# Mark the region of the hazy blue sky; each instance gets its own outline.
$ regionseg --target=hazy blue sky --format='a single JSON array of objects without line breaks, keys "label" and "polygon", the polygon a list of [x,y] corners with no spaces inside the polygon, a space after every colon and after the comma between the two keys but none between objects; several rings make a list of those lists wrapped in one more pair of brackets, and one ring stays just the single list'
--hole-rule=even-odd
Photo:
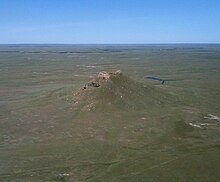
[{"label": "hazy blue sky", "polygon": [[220,43],[220,0],[0,0],[0,43]]}]

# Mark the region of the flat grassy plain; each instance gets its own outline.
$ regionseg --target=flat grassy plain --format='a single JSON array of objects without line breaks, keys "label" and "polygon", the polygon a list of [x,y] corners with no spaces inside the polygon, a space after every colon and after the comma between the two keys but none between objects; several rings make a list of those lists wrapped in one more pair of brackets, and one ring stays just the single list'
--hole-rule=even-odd
[{"label": "flat grassy plain", "polygon": [[[178,45],[0,45],[0,181],[69,181],[108,182],[123,181],[128,182],[137,181],[152,182],[159,181],[176,182],[195,181],[203,182],[220,180],[220,76],[220,44],[213,45],[202,44],[186,45],[180,44]],[[108,84],[97,88],[91,88],[85,95],[79,105],[75,105],[75,94],[81,92],[81,88],[101,71],[111,71],[121,70],[124,75],[123,79],[115,79],[112,84]],[[168,80],[163,86],[159,81],[143,79],[145,76],[153,76]]]}]

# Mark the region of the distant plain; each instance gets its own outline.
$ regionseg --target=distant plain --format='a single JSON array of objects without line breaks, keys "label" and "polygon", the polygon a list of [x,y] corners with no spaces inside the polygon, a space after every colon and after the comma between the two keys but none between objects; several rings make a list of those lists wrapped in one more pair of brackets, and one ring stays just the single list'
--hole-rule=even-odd
[{"label": "distant plain", "polygon": [[[92,181],[96,182],[111,181],[147,181],[151,182],[158,181],[176,182],[195,181],[203,182],[220,180],[220,81],[220,44],[163,44],[161,45],[0,45],[0,181]],[[111,71],[121,70],[124,75],[131,80],[132,86],[126,84],[126,92],[119,90],[110,106],[101,98],[105,98],[105,92],[96,92],[97,102],[104,102],[89,110],[74,106],[74,94],[101,71]],[[162,85],[160,81],[143,79],[147,76],[154,76],[168,81]],[[120,92],[125,98],[122,103],[116,96]],[[112,100],[107,100],[110,104]]]}]

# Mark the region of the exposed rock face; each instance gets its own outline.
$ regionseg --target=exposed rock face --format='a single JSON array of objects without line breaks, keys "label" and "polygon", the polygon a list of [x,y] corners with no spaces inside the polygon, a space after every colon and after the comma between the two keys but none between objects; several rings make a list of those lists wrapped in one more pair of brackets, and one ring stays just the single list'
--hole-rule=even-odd
[{"label": "exposed rock face", "polygon": [[120,75],[122,74],[121,70],[117,70],[115,73],[117,76],[117,74]]},{"label": "exposed rock face", "polygon": [[103,71],[99,73],[98,76],[99,79],[106,80],[106,81],[110,79],[110,74],[104,71]]},{"label": "exposed rock face", "polygon": [[89,87],[98,87],[102,86],[100,85],[109,81],[111,81],[112,76],[113,77],[122,75],[122,72],[119,70],[115,71],[117,72],[109,72],[109,73],[105,71],[101,71],[96,78],[95,78],[89,82],[85,84],[85,87],[84,85],[83,89],[87,89]]}]

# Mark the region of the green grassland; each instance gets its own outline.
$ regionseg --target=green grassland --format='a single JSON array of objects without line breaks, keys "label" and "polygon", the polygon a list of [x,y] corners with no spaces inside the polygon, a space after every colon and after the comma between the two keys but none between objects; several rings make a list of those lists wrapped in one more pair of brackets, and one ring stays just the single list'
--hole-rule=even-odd
[{"label": "green grassland", "polygon": [[[20,182],[39,181],[112,182],[119,181],[132,182],[183,181],[195,181],[203,182],[220,180],[220,121],[218,117],[220,117],[220,45],[211,45],[196,45],[0,45],[0,181],[16,181]],[[97,76],[99,72],[104,70],[110,72],[121,70],[123,75],[111,77],[111,81],[103,84],[97,88],[81,89],[85,84]],[[145,76],[155,76],[169,81],[162,85],[159,81],[144,79]]]}]

